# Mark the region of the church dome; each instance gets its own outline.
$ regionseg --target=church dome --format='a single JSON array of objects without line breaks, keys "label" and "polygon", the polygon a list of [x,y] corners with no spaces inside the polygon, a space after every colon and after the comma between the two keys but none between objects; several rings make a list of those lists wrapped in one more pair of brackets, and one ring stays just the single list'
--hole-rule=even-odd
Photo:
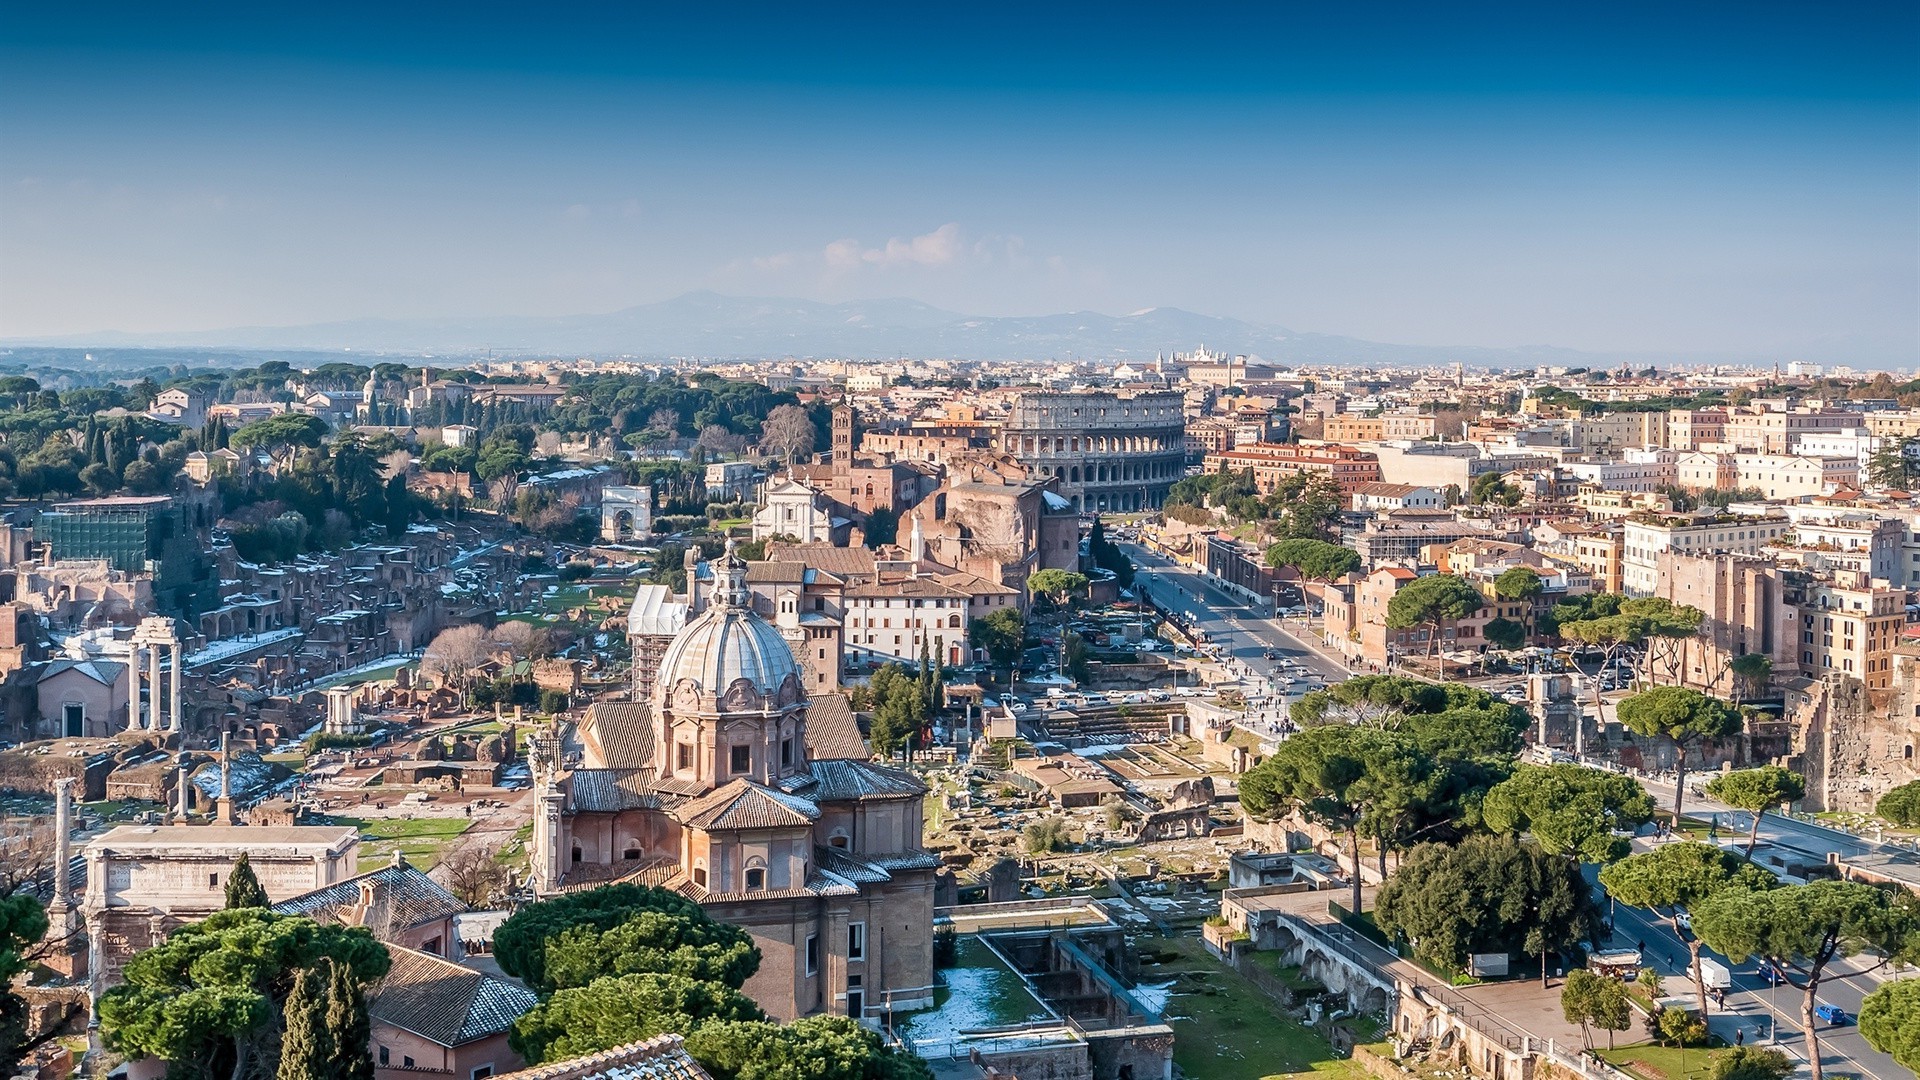
[{"label": "church dome", "polygon": [[718,568],[718,581],[712,605],[677,634],[663,655],[655,693],[670,694],[686,680],[696,683],[702,695],[723,695],[744,679],[760,697],[773,699],[790,676],[799,679],[798,667],[789,644],[775,627],[752,610],[745,585],[745,565],[730,547]]}]

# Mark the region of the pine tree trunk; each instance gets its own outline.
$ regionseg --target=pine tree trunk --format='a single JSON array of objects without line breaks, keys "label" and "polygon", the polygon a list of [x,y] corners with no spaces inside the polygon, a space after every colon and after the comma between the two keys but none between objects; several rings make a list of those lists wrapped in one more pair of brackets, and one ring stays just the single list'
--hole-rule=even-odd
[{"label": "pine tree trunk", "polygon": [[1811,1080],[1823,1080],[1819,1041],[1814,1013],[1818,978],[1817,973],[1810,976],[1804,994],[1802,1005],[1803,1028],[1807,1042],[1807,1057],[1810,1070]]},{"label": "pine tree trunk", "polygon": [[1686,941],[1690,954],[1691,969],[1697,995],[1697,1000],[1703,1020],[1708,1016],[1708,1000],[1701,967],[1701,944],[1696,937]]},{"label": "pine tree trunk", "polygon": [[1353,872],[1352,889],[1352,914],[1356,917],[1361,914],[1363,902],[1360,869],[1359,838],[1357,824],[1349,828]]}]

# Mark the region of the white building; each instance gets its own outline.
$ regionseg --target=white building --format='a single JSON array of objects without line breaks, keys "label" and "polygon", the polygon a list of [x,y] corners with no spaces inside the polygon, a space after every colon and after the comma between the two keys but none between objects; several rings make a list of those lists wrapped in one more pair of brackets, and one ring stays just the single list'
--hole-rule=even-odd
[{"label": "white building", "polygon": [[764,504],[752,517],[752,537],[755,541],[788,536],[802,543],[842,543],[850,530],[851,520],[832,514],[829,500],[812,489],[792,479],[782,479],[769,485],[765,491]]},{"label": "white building", "polygon": [[867,666],[890,661],[918,664],[923,644],[932,663],[957,667],[968,663],[967,624],[971,593],[928,577],[915,577],[902,580],[881,581],[849,587],[844,594],[844,652],[849,663]]},{"label": "white building", "polygon": [[1628,596],[1655,596],[1659,582],[1659,555],[1667,551],[1696,556],[1718,553],[1759,554],[1765,544],[1786,534],[1791,527],[1784,517],[1750,518],[1723,516],[1709,519],[1665,518],[1653,523],[1630,518],[1623,520],[1622,589]]}]

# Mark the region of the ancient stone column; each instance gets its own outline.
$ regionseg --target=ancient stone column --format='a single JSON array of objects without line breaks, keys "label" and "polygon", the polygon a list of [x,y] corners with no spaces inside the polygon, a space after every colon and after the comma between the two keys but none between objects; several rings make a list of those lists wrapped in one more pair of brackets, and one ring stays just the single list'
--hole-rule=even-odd
[{"label": "ancient stone column", "polygon": [[190,764],[188,755],[183,751],[178,757],[178,818],[181,823],[187,823],[190,811],[190,797],[189,790]]},{"label": "ancient stone column", "polygon": [[178,733],[182,727],[182,711],[181,690],[183,658],[181,645],[177,639],[171,645],[172,668],[170,692],[170,729]]},{"label": "ancient stone column", "polygon": [[231,777],[231,754],[229,734],[223,733],[221,737],[221,788],[217,814],[217,823],[225,825],[235,824],[234,809],[234,796]]},{"label": "ancient stone column", "polygon": [[148,693],[149,697],[148,719],[147,728],[157,729],[162,726],[162,683],[160,666],[161,648],[156,644],[151,644],[148,649],[149,667]]},{"label": "ancient stone column", "polygon": [[56,807],[55,812],[54,904],[59,907],[71,906],[69,863],[70,859],[71,808],[72,802],[71,789],[75,779],[70,777],[63,777],[55,780]]},{"label": "ancient stone column", "polygon": [[128,728],[131,730],[143,727],[140,705],[140,684],[141,680],[140,647],[137,642],[130,644],[129,669],[129,687],[130,687]]}]

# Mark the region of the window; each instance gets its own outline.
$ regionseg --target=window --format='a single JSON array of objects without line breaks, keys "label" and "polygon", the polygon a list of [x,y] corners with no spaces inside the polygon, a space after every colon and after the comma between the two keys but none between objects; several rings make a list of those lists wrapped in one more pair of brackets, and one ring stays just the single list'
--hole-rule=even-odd
[{"label": "window", "polygon": [[583,854],[582,848],[576,844],[571,848],[571,861],[577,865],[582,862]]},{"label": "window", "polygon": [[636,845],[631,845],[623,850],[623,859],[630,860],[636,860],[640,858],[642,854],[640,848]]},{"label": "window", "polygon": [[218,873],[214,872],[208,874],[208,886],[209,890],[216,890],[219,888]]},{"label": "window", "polygon": [[[848,848],[850,843],[849,838],[844,832],[836,832],[829,840],[829,846],[836,849],[845,850]],[[1916,714],[1920,716],[1920,707],[1916,707]]]},{"label": "window", "polygon": [[377,1059],[380,1066],[385,1066],[389,1064],[390,1056],[389,1048],[381,1045],[378,1049]]},{"label": "window", "polygon": [[730,746],[730,771],[735,774],[743,774],[749,772],[751,768],[751,747],[743,745]]},{"label": "window", "polygon": [[703,866],[696,866],[693,870],[691,875],[695,884],[704,888],[707,884],[707,869]]},{"label": "window", "polygon": [[848,925],[848,938],[847,959],[852,960],[864,960],[864,949],[865,927],[863,922],[855,922]]},{"label": "window", "polygon": [[765,887],[766,869],[755,867],[745,870],[745,887],[747,891],[762,891]]},{"label": "window", "polygon": [[793,758],[794,740],[790,735],[788,738],[782,740],[781,747],[781,763],[784,768],[793,764]]},{"label": "window", "polygon": [[816,975],[819,967],[819,952],[817,935],[810,934],[805,938],[804,957],[804,974],[808,976]]},{"label": "window", "polygon": [[470,1074],[470,1080],[486,1080],[494,1075],[493,1066],[490,1064],[475,1067]]},{"label": "window", "polygon": [[402,1068],[415,1068],[415,1061],[409,1056],[403,1056],[402,1061]]},{"label": "window", "polygon": [[676,766],[678,770],[690,770],[693,766],[693,746],[688,743],[678,743],[676,749]]}]

